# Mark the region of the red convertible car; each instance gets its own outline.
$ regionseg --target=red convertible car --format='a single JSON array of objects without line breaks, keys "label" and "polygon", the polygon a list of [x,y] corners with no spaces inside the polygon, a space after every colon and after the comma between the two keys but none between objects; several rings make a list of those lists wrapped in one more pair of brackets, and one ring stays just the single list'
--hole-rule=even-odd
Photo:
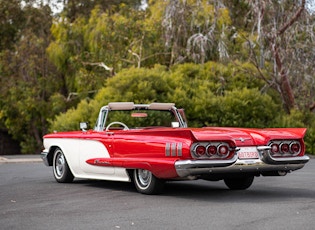
[{"label": "red convertible car", "polygon": [[87,130],[87,123],[80,123],[81,131],[63,132],[49,134],[44,136],[44,149],[41,155],[46,166],[53,166],[53,174],[57,182],[72,182],[74,178],[123,181],[128,182],[132,181],[139,192],[146,194],[156,194],[162,191],[165,181],[172,180],[184,180],[203,179],[211,181],[223,180],[229,189],[237,190],[250,188],[255,176],[283,176],[290,172],[300,169],[309,161],[309,157],[305,155],[305,147],[303,138],[307,129],[303,128],[273,128],[259,129],[218,127],[188,128],[183,108],[178,110],[173,103],[134,104],[133,102],[115,102],[101,108],[94,130]]}]

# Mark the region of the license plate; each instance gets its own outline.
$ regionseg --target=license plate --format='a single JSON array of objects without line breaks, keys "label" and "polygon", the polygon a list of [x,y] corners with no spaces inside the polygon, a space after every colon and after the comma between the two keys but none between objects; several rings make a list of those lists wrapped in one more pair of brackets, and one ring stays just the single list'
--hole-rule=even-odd
[{"label": "license plate", "polygon": [[242,147],[238,152],[238,158],[241,159],[258,159],[259,157],[259,155],[256,147]]}]

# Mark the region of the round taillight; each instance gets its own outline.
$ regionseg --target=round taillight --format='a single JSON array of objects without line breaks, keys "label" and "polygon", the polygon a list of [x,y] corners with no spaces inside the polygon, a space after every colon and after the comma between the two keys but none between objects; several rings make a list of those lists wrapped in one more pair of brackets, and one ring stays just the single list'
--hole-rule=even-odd
[{"label": "round taillight", "polygon": [[217,147],[213,145],[209,145],[207,148],[207,154],[210,156],[212,156],[216,154],[217,152]]},{"label": "round taillight", "polygon": [[272,154],[276,154],[279,153],[279,149],[280,149],[278,144],[274,143],[270,146],[271,148],[271,152]]},{"label": "round taillight", "polygon": [[195,147],[195,152],[197,156],[201,156],[205,155],[206,151],[206,147],[202,146],[203,145],[199,145]]},{"label": "round taillight", "polygon": [[289,153],[290,147],[289,148],[289,144],[285,143],[282,143],[281,145],[280,143],[280,151],[284,154]]},{"label": "round taillight", "polygon": [[218,148],[218,155],[224,157],[228,155],[229,153],[229,146],[227,145],[221,144],[223,145],[219,145]]},{"label": "round taillight", "polygon": [[290,152],[293,154],[298,154],[300,151],[300,144],[297,142],[292,142],[290,145]]}]

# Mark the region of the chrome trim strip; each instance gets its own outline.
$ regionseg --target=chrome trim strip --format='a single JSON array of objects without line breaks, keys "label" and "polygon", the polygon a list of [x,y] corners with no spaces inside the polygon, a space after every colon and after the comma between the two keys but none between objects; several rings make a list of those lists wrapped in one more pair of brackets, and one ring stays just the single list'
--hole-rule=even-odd
[{"label": "chrome trim strip", "polygon": [[257,150],[259,151],[270,150],[271,148],[271,146],[257,146]]},{"label": "chrome trim strip", "polygon": [[165,147],[165,156],[169,157],[170,156],[174,157],[176,156],[181,157],[182,155],[182,148],[183,144],[181,142],[175,143],[177,142],[169,143],[171,142],[166,142]]},{"label": "chrome trim strip", "polygon": [[177,154],[179,157],[182,156],[182,143],[178,143],[177,146]]},{"label": "chrome trim strip", "polygon": [[172,143],[171,146],[171,156],[176,156],[176,143]]},{"label": "chrome trim strip", "polygon": [[165,148],[165,154],[166,156],[170,156],[170,144],[171,143],[167,142]]}]

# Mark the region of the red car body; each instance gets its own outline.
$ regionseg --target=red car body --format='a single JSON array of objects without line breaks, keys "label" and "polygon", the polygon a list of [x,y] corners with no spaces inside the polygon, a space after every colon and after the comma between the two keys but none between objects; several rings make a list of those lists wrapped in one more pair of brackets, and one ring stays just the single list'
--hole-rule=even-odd
[{"label": "red car body", "polygon": [[[44,142],[45,150],[41,153],[46,166],[53,166],[54,178],[59,182],[70,182],[75,178],[81,178],[124,181],[133,181],[138,191],[145,194],[153,194],[161,192],[165,181],[169,180],[190,179],[223,180],[230,189],[247,189],[252,183],[255,176],[281,176],[298,169],[302,168],[309,159],[305,154],[305,147],[303,138],[307,129],[303,128],[279,128],[257,129],[220,127],[188,128],[183,110],[177,109],[173,103],[135,104],[131,102],[110,103],[101,108],[95,129],[86,131],[84,126],[81,131],[53,133],[44,136]],[[137,126],[138,121],[142,126]]]}]

